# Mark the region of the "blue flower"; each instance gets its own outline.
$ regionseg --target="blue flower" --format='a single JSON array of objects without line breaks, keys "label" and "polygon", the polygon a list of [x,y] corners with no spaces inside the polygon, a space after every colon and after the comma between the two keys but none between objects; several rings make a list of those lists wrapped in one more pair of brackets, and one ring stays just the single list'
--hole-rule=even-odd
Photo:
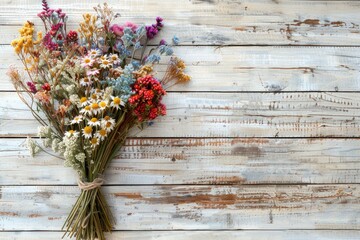
[{"label": "blue flower", "polygon": [[178,45],[180,41],[179,39],[175,34],[174,37],[172,39],[174,45]]},{"label": "blue flower", "polygon": [[159,55],[157,54],[152,54],[148,56],[146,60],[146,63],[159,63],[160,59],[161,59]]}]

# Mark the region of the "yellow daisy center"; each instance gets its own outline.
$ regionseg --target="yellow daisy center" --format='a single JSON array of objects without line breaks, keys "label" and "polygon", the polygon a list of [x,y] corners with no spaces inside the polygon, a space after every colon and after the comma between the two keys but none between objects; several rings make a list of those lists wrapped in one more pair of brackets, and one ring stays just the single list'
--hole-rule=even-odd
[{"label": "yellow daisy center", "polygon": [[103,101],[99,103],[99,104],[101,108],[105,108],[107,105],[107,103]]},{"label": "yellow daisy center", "polygon": [[85,109],[87,111],[91,110],[91,107],[89,106],[85,106],[84,110]]},{"label": "yellow daisy center", "polygon": [[96,118],[92,118],[90,121],[94,123],[95,123],[99,120]]},{"label": "yellow daisy center", "polygon": [[112,126],[111,122],[107,122],[105,125],[106,128],[110,128]]},{"label": "yellow daisy center", "polygon": [[87,125],[84,129],[84,133],[87,134],[91,134],[92,132],[92,127],[88,126]]},{"label": "yellow daisy center", "polygon": [[100,131],[99,129],[99,134],[102,136],[106,136],[106,130],[105,129],[101,129]]},{"label": "yellow daisy center", "polygon": [[95,99],[93,100],[97,99],[97,95],[96,94],[92,94],[92,99]]},{"label": "yellow daisy center", "polygon": [[91,61],[91,59],[87,58],[85,58],[84,62],[86,63],[90,63]]},{"label": "yellow daisy center", "polygon": [[76,132],[74,130],[70,130],[69,129],[68,133],[72,134]]},{"label": "yellow daisy center", "polygon": [[98,109],[99,107],[98,103],[92,103],[91,108],[94,109]]},{"label": "yellow daisy center", "polygon": [[96,145],[98,142],[98,138],[92,138],[91,140],[91,144]]},{"label": "yellow daisy center", "polygon": [[83,103],[88,100],[87,99],[86,97],[83,97],[80,99],[80,103]]},{"label": "yellow daisy center", "polygon": [[101,62],[105,65],[108,65],[109,63],[109,61],[107,60],[103,60],[103,62]]},{"label": "yellow daisy center", "polygon": [[104,118],[107,122],[108,120],[109,122],[110,118],[109,116],[105,116]]},{"label": "yellow daisy center", "polygon": [[117,56],[116,55],[112,55],[111,59],[113,60],[117,60]]},{"label": "yellow daisy center", "polygon": [[113,99],[113,103],[116,105],[119,105],[121,101],[122,100],[118,97],[116,97]]}]

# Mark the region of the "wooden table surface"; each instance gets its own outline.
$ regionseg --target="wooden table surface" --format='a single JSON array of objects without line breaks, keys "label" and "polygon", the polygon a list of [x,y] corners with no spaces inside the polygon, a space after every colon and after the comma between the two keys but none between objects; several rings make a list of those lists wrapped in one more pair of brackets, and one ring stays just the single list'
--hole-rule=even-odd
[{"label": "wooden table surface", "polygon": [[[107,239],[136,240],[140,239],[167,240],[217,239],[266,240],[289,239],[293,240],[360,239],[360,26],[360,1],[240,0],[107,0],[122,17],[118,21],[130,20],[139,23],[152,23],[157,15],[164,17],[166,26],[160,36],[169,39],[175,34],[181,39],[181,45],[174,50],[188,65],[188,72],[193,78],[189,84],[172,88],[165,100],[168,107],[168,115],[159,119],[142,132],[133,131],[124,148],[110,166],[106,174],[106,184],[103,189],[116,219],[115,231]],[[18,98],[5,73],[10,64],[20,65],[9,43],[17,34],[17,30],[26,19],[41,24],[36,15],[41,9],[40,0],[0,0],[0,218],[0,239],[53,240],[62,238],[61,226],[80,192],[76,184],[76,175],[72,169],[64,167],[62,161],[42,153],[33,159],[23,145],[26,136],[36,136],[38,124]],[[89,12],[98,0],[54,0],[49,2],[51,7],[61,7],[70,17],[70,28],[75,28],[82,13]],[[159,67],[159,75],[165,69]]]}]

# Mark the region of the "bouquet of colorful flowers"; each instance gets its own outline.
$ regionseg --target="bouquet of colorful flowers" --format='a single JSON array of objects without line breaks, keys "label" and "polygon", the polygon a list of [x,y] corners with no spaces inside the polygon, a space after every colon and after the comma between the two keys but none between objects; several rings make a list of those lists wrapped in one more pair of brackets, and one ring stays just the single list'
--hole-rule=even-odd
[{"label": "bouquet of colorful flowers", "polygon": [[[172,45],[179,44],[176,36],[169,45],[164,39],[157,44],[149,44],[163,27],[163,19],[157,16],[156,23],[148,26],[126,22],[120,25],[111,23],[120,15],[114,13],[107,3],[94,7],[96,14],[84,14],[78,30],[66,30],[67,16],[61,9],[50,9],[47,2],[42,0],[43,11],[38,14],[44,25],[45,34],[35,31],[34,24],[28,21],[19,31],[21,36],[11,43],[24,66],[27,74],[23,77],[15,67],[10,67],[8,74],[12,81],[19,96],[42,126],[39,129],[39,136],[43,141],[43,146],[29,138],[27,143],[32,154],[51,148],[60,157],[64,159],[65,165],[74,168],[79,174],[78,185],[81,190],[81,194],[72,209],[63,227],[66,231],[64,235],[78,239],[105,239],[104,233],[113,230],[114,220],[100,187],[104,183],[103,174],[107,166],[124,144],[130,129],[136,126],[141,128],[149,121],[166,114],[166,107],[161,100],[166,93],[165,89],[175,84],[189,81],[190,77],[184,73],[185,63],[173,54]],[[159,80],[155,76],[155,65],[160,62],[160,56],[168,56],[169,62],[165,73]]]}]

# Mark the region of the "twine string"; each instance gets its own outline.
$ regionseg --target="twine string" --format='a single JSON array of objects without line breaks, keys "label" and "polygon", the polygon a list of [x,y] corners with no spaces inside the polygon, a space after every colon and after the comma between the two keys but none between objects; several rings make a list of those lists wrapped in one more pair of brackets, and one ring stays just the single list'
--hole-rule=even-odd
[{"label": "twine string", "polygon": [[99,187],[104,184],[104,179],[100,178],[96,178],[91,182],[84,182],[80,179],[78,179],[78,185],[80,189],[86,191],[94,189]]}]

